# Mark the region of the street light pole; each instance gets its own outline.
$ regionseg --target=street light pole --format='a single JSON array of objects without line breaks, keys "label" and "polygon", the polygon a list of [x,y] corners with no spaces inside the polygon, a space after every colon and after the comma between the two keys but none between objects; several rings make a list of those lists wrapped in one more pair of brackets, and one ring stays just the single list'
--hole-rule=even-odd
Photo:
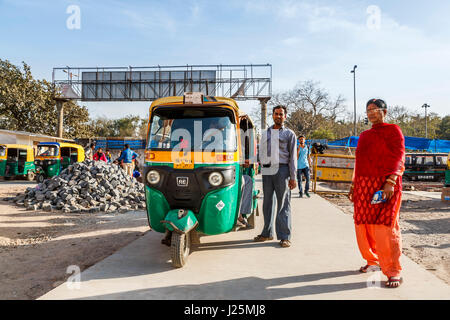
[{"label": "street light pole", "polygon": [[429,105],[425,103],[425,104],[422,105],[422,108],[425,108],[425,128],[426,138],[428,138],[427,131],[427,108],[431,107]]},{"label": "street light pole", "polygon": [[353,70],[350,72],[353,73],[354,87],[354,136],[357,136],[356,121],[356,71],[357,65],[354,65]]}]

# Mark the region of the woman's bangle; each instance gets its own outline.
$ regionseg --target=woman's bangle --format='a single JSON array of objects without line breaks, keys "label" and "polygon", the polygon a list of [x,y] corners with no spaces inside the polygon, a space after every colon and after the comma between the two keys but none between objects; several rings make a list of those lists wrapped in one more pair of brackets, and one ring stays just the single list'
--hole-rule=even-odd
[{"label": "woman's bangle", "polygon": [[389,178],[387,180],[386,178],[386,183],[388,183],[392,185],[393,186],[397,185],[395,184],[397,183],[393,180]]}]

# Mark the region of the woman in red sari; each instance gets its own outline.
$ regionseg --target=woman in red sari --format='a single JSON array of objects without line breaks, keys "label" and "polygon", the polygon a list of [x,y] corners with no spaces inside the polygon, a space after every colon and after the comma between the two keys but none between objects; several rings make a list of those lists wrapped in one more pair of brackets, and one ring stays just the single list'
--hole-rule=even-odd
[{"label": "woman in red sari", "polygon": [[[393,288],[397,287],[402,283],[400,259],[402,248],[399,224],[399,216],[402,192],[402,175],[404,170],[405,152],[404,137],[401,130],[397,125],[384,122],[387,111],[386,103],[380,99],[372,99],[367,102],[366,108],[368,119],[372,124],[372,128],[361,133],[356,150],[356,158],[353,181],[349,194],[350,200],[354,202],[354,222],[358,246],[363,258],[367,261],[366,265],[360,268],[360,272],[380,270],[389,278],[385,286]],[[383,197],[388,201],[378,204],[370,204],[374,193],[379,190],[383,190]]]}]

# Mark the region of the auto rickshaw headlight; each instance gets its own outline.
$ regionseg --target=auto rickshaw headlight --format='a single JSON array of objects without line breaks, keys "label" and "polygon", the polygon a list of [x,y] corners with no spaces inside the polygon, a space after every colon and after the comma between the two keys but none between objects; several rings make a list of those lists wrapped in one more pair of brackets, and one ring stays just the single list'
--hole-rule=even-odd
[{"label": "auto rickshaw headlight", "polygon": [[209,176],[208,180],[209,182],[212,186],[216,187],[222,184],[223,180],[223,175],[218,172],[212,172]]},{"label": "auto rickshaw headlight", "polygon": [[147,173],[147,181],[151,184],[158,184],[160,180],[160,176],[159,172],[155,170],[152,170]]}]

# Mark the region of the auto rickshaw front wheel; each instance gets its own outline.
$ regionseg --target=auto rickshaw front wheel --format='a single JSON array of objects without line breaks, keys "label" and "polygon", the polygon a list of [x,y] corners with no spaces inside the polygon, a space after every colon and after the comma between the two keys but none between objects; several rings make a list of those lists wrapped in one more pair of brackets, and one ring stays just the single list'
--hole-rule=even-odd
[{"label": "auto rickshaw front wheel", "polygon": [[172,232],[171,243],[171,247],[172,265],[177,268],[183,267],[186,263],[190,252],[191,242],[190,232],[184,234],[176,232]]},{"label": "auto rickshaw front wheel", "polygon": [[39,174],[36,179],[38,183],[43,183],[45,179],[45,176],[43,174]]}]

